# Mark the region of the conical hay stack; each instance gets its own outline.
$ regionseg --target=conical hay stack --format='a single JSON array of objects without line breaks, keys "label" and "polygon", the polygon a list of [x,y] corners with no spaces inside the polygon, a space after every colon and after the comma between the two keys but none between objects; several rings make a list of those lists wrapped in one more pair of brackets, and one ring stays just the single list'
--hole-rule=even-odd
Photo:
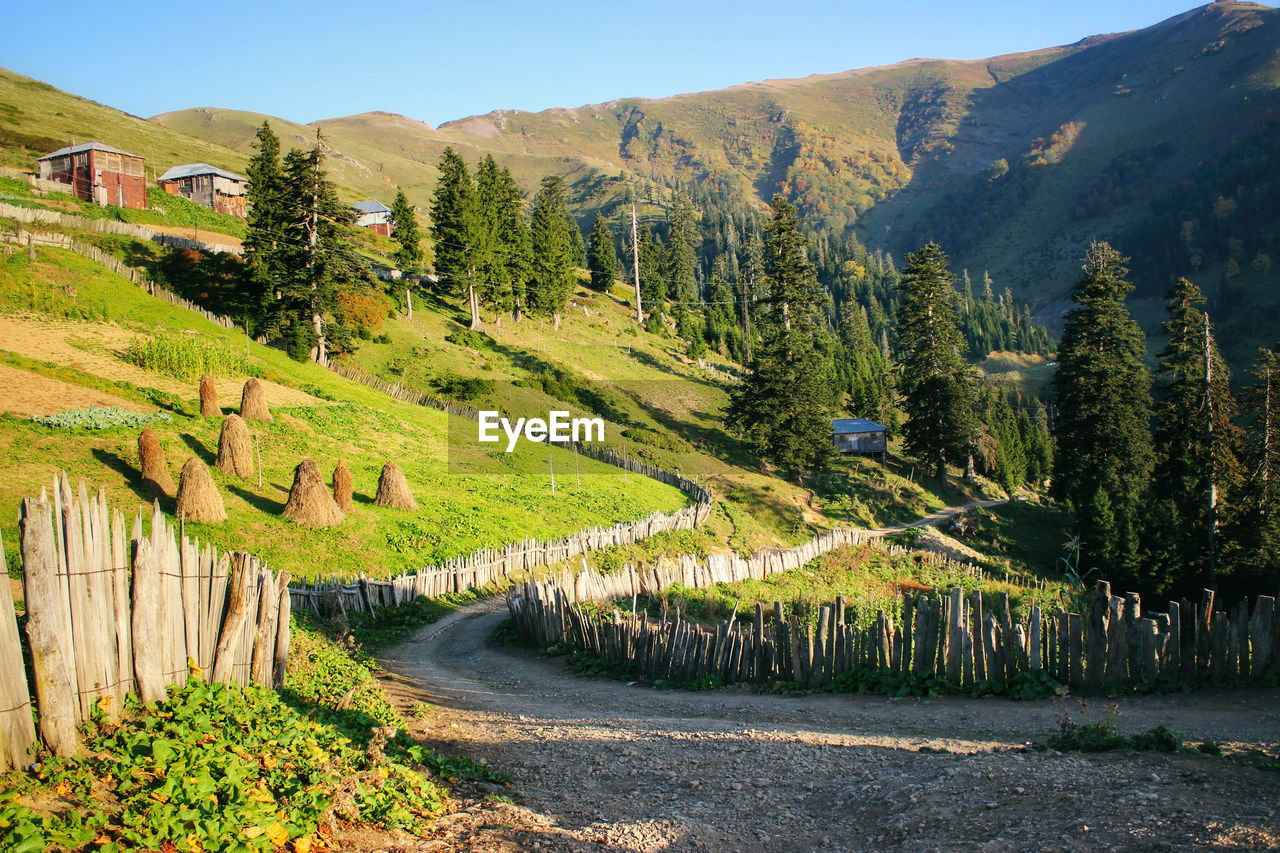
[{"label": "conical hay stack", "polygon": [[334,470],[332,481],[332,491],[334,500],[342,511],[349,514],[353,511],[353,482],[351,472],[345,461],[340,460]]},{"label": "conical hay stack", "polygon": [[197,457],[192,457],[184,464],[180,476],[176,510],[177,515],[189,521],[201,523],[219,523],[226,520],[226,513],[221,496],[205,463]]},{"label": "conical hay stack", "polygon": [[381,471],[375,503],[376,505],[405,510],[415,510],[419,508],[417,503],[410,491],[405,477],[402,471],[395,463],[388,461]]},{"label": "conical hay stack", "polygon": [[256,378],[249,378],[243,387],[240,417],[246,420],[253,420],[272,421],[272,417],[266,402],[264,385]]},{"label": "conical hay stack", "polygon": [[339,525],[346,517],[324,485],[318,464],[312,460],[306,458],[296,467],[292,487],[282,514],[286,518],[304,526],[313,527],[325,527]]},{"label": "conical hay stack", "polygon": [[165,454],[158,438],[150,428],[144,428],[138,438],[138,444],[142,481],[147,485],[167,495],[172,494],[175,488],[168,466]]},{"label": "conical hay stack", "polygon": [[216,417],[222,414],[218,402],[217,392],[211,374],[205,374],[201,376],[199,392],[202,417]]},{"label": "conical hay stack", "polygon": [[224,473],[244,478],[250,478],[254,472],[253,450],[251,437],[247,426],[242,418],[234,414],[230,414],[224,419],[221,430],[216,465]]}]

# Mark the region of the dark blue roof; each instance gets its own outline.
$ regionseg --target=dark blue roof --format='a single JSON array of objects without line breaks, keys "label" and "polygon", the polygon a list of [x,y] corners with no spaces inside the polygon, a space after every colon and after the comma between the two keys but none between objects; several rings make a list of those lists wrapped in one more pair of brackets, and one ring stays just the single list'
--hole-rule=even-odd
[{"label": "dark blue roof", "polygon": [[833,419],[832,434],[861,433],[879,431],[885,431],[887,427],[863,418],[849,418],[845,419]]}]

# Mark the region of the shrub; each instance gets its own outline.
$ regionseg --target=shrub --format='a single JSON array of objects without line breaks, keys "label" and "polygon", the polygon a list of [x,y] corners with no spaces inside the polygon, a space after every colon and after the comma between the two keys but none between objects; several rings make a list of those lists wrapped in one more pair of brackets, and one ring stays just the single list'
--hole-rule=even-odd
[{"label": "shrub", "polygon": [[473,349],[485,349],[490,348],[493,342],[489,336],[479,331],[464,329],[452,333],[446,336],[445,340],[456,345]]},{"label": "shrub", "polygon": [[493,393],[497,384],[492,380],[485,379],[480,377],[464,377],[450,371],[444,374],[438,379],[434,383],[440,394],[446,397],[463,402],[468,402],[479,397]]}]

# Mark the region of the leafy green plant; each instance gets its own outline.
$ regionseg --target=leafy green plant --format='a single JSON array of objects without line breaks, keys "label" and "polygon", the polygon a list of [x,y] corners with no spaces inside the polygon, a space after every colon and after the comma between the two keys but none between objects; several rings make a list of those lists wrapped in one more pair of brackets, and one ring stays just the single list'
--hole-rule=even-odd
[{"label": "leafy green plant", "polygon": [[[421,833],[427,819],[444,811],[447,792],[409,767],[416,757],[374,738],[360,748],[336,726],[300,714],[269,689],[207,683],[195,676],[155,706],[130,705],[122,723],[110,723],[100,716],[88,727],[83,755],[72,760],[47,759],[36,765],[30,781],[72,804],[66,811],[39,816],[11,792],[0,796],[0,846],[7,850],[78,849],[92,842],[97,850],[169,849],[231,851],[276,849],[291,841],[298,850],[310,847],[331,815]],[[107,802],[93,793],[107,786],[114,796]]]},{"label": "leafy green plant", "polygon": [[159,421],[172,421],[172,415],[166,411],[149,414],[134,412],[115,407],[95,407],[67,410],[51,416],[30,416],[32,421],[51,428],[71,430],[76,429],[102,430],[117,427],[123,427],[134,429]]},{"label": "leafy green plant", "polygon": [[152,337],[136,337],[124,352],[124,359],[145,369],[187,379],[197,379],[205,373],[221,376],[258,376],[261,372],[243,353],[219,339],[183,333],[162,333]]}]

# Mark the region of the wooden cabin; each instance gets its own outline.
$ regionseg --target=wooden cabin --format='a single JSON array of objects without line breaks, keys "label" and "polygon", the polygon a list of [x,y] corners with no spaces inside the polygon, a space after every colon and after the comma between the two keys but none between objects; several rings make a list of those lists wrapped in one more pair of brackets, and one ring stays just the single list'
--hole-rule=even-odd
[{"label": "wooden cabin", "polygon": [[218,212],[245,218],[247,178],[203,163],[173,166],[156,180],[162,190],[170,194],[180,195],[200,205]]},{"label": "wooden cabin", "polygon": [[365,227],[379,234],[389,237],[392,229],[391,209],[382,203],[375,200],[357,202],[353,205],[358,215],[356,224],[360,227]]},{"label": "wooden cabin", "polygon": [[62,148],[38,159],[39,178],[68,185],[70,195],[99,204],[141,209],[148,208],[144,158],[94,141]]},{"label": "wooden cabin", "polygon": [[886,427],[863,418],[848,418],[846,419],[834,419],[832,423],[832,440],[837,452],[844,454],[858,454],[877,455],[883,462],[887,453],[887,440]]}]

